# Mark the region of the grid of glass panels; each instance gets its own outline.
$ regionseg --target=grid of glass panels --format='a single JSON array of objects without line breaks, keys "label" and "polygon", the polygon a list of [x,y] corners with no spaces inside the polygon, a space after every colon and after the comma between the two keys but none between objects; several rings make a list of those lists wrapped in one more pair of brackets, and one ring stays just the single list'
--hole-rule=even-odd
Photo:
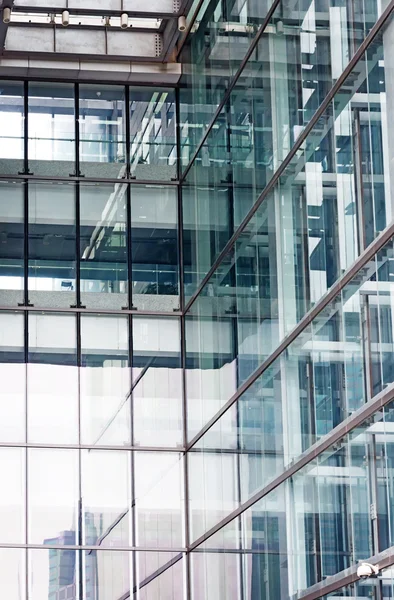
[{"label": "grid of glass panels", "polygon": [[[9,600],[294,600],[315,584],[393,546],[392,529],[393,315],[392,134],[394,22],[379,2],[273,2],[215,0],[201,5],[182,53],[184,74],[178,91],[159,88],[35,81],[0,81],[0,466],[3,489],[0,514],[0,591]],[[392,597],[391,571],[376,582],[340,587],[328,597]],[[314,456],[311,448],[349,420],[349,431]],[[386,392],[386,404],[353,427],[359,411]],[[327,302],[326,295],[357,261],[351,276]],[[306,451],[311,453],[307,463],[290,472]]]}]

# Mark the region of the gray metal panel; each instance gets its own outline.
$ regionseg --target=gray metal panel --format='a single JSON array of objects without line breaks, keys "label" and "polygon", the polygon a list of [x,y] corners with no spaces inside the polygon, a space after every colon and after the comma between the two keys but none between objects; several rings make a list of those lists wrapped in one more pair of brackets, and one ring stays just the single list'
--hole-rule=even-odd
[{"label": "gray metal panel", "polygon": [[56,52],[63,53],[86,54],[106,54],[105,30],[98,29],[94,30],[63,28],[61,29],[56,29]]},{"label": "gray metal panel", "polygon": [[[102,9],[104,15],[106,11],[117,10],[122,10],[122,4],[121,0],[68,0],[68,9],[71,11],[73,8],[78,9],[88,9],[97,10]],[[43,0],[41,0],[42,4]],[[49,3],[52,4],[52,2]],[[63,4],[64,7],[64,1]]]},{"label": "gray metal panel", "polygon": [[153,13],[160,13],[164,12],[169,13],[174,13],[174,7],[173,0],[123,0],[123,9],[126,11],[148,11]]},{"label": "gray metal panel", "polygon": [[109,55],[137,56],[156,57],[155,48],[156,35],[160,35],[162,34],[135,32],[129,30],[125,31],[114,29],[112,30],[108,30],[107,39]]},{"label": "gray metal panel", "polygon": [[14,26],[8,28],[5,44],[5,49],[9,51],[18,51],[22,50],[26,52],[48,52],[53,53],[55,49],[54,46],[54,37],[52,28],[28,27],[29,28]]},{"label": "gray metal panel", "polygon": [[[15,7],[22,6],[26,6],[39,7],[45,5],[45,1],[44,3],[43,0],[16,0],[14,1],[14,5]],[[57,8],[64,9],[66,4],[67,3],[63,0],[51,0],[48,5],[52,8]]]}]

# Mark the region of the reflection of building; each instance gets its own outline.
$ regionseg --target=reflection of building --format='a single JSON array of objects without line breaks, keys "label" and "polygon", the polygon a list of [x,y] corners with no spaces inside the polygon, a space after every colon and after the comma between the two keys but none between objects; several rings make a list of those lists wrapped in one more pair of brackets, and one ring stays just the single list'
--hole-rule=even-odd
[{"label": "reflection of building", "polygon": [[[72,550],[64,550],[60,552],[55,549],[49,549],[49,583],[48,600],[76,600],[77,595],[76,553]],[[75,544],[75,531],[64,531],[56,538],[48,539],[44,540],[44,545],[62,545],[66,546]]]}]

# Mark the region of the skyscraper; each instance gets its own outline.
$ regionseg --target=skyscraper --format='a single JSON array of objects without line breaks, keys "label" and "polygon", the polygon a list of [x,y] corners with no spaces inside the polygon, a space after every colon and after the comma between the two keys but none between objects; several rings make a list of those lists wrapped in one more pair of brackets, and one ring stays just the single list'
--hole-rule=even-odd
[{"label": "skyscraper", "polygon": [[[3,0],[0,6],[0,576],[0,599],[17,600],[302,600],[345,598],[384,600],[394,599],[394,145],[392,127],[394,100],[394,1],[322,0],[97,0]],[[362,562],[373,576],[359,578]]]}]

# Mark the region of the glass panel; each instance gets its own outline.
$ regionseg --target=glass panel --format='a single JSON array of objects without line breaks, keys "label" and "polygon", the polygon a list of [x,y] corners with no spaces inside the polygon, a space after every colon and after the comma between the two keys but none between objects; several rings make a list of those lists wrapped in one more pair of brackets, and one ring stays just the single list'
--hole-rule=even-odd
[{"label": "glass panel", "polygon": [[79,86],[80,162],[81,174],[91,177],[99,176],[100,177],[121,178],[126,176],[125,112],[125,92],[123,87],[100,85],[83,85]]},{"label": "glass panel", "polygon": [[2,484],[2,492],[0,496],[0,543],[17,544],[25,543],[25,450],[21,448],[3,448],[0,448],[0,476]]},{"label": "glass panel", "polygon": [[[142,552],[136,553],[137,563],[137,571],[139,574],[139,581],[136,583],[139,588],[139,600],[156,600],[162,596],[171,600],[184,600],[186,597],[184,591],[184,561],[181,555],[168,553]],[[168,565],[171,565],[163,572],[158,570]],[[179,560],[176,559],[181,556]]]},{"label": "glass panel", "polygon": [[98,315],[83,315],[81,319],[81,360],[80,381],[81,421],[81,440],[82,444],[105,445],[122,445],[130,443],[130,374],[128,352],[128,317],[117,317]]},{"label": "glass panel", "polygon": [[29,543],[53,545],[73,545],[77,543],[79,518],[78,509],[78,463],[78,450],[49,449],[28,449],[28,513]]},{"label": "glass panel", "polygon": [[29,95],[28,142],[29,170],[36,175],[68,176],[75,173],[75,118],[74,95],[74,85],[62,83],[35,83],[29,83]]},{"label": "glass panel", "polygon": [[177,160],[175,126],[176,117],[175,112],[175,95],[174,90],[141,88],[132,88],[130,90],[130,136],[131,140],[130,159],[130,169],[133,177],[144,180],[160,180],[167,181],[177,178],[177,171],[176,164]]},{"label": "glass panel", "polygon": [[[132,560],[133,554],[129,552],[99,550],[92,552],[87,551],[83,553],[83,560],[84,564],[83,595],[83,599],[117,600],[124,599],[131,597],[132,583]],[[70,600],[74,600],[74,596],[70,596]]]},{"label": "glass panel", "polygon": [[120,309],[128,306],[128,287],[126,206],[127,200],[126,191],[128,187],[124,184],[94,184],[80,186],[80,256],[81,298],[82,304],[88,307],[114,309]]},{"label": "glass panel", "polygon": [[28,280],[29,294],[29,301],[36,306],[51,307],[68,307],[76,302],[76,241],[75,204],[75,188],[73,183],[37,183],[29,182],[28,187],[29,201],[29,276]]},{"label": "glass panel", "polygon": [[183,520],[183,501],[184,497],[183,478],[183,463],[182,456],[175,453],[143,452],[136,452],[134,457],[135,463],[135,512],[137,523],[137,545],[144,547],[163,548],[180,547],[184,545],[183,538],[184,525]]},{"label": "glass panel", "polygon": [[8,600],[22,600],[25,598],[26,590],[26,567],[25,550],[15,549],[0,549],[0,593],[2,597]]},{"label": "glass panel", "polygon": [[[23,303],[24,297],[23,293],[24,285],[24,265],[23,261],[24,253],[24,184],[1,181],[0,184],[0,306],[16,306]],[[0,164],[5,162],[0,158]]]},{"label": "glass panel", "polygon": [[182,397],[182,375],[180,351],[180,324],[177,318],[161,318],[133,317],[133,434],[134,444],[145,446],[183,446]]},{"label": "glass panel", "polygon": [[27,391],[28,441],[33,443],[76,444],[79,438],[78,423],[79,419],[78,396],[78,378],[76,340],[76,316],[61,314],[36,314],[30,313],[28,319],[29,349],[27,373],[28,382]]},{"label": "glass panel", "polygon": [[199,600],[203,598],[207,600],[241,600],[240,589],[240,559],[238,554],[221,552],[221,553],[193,551],[191,554],[191,600]]},{"label": "glass panel", "polygon": [[24,136],[24,86],[22,82],[0,80],[0,174],[18,174],[24,170],[24,146],[23,142]]},{"label": "glass panel", "polygon": [[15,314],[4,312],[0,314],[0,436],[0,442],[26,442],[26,434],[25,395],[26,389],[26,370],[24,352],[24,318],[22,314]]},{"label": "glass panel", "polygon": [[29,576],[28,581],[28,600],[82,600],[79,595],[80,581],[80,561],[79,552],[74,550],[61,550],[51,549],[47,550],[37,549],[30,549],[28,553]]},{"label": "glass panel", "polygon": [[82,452],[82,509],[83,537],[85,545],[98,545],[123,547],[130,546],[130,495],[131,487],[130,478],[131,474],[130,453],[126,451],[87,450]]},{"label": "glass panel", "polygon": [[131,186],[131,221],[132,259],[133,263],[132,276],[133,285],[132,292],[133,307],[143,310],[168,311],[179,309],[178,254],[177,187],[160,187],[151,185],[149,186]]}]

